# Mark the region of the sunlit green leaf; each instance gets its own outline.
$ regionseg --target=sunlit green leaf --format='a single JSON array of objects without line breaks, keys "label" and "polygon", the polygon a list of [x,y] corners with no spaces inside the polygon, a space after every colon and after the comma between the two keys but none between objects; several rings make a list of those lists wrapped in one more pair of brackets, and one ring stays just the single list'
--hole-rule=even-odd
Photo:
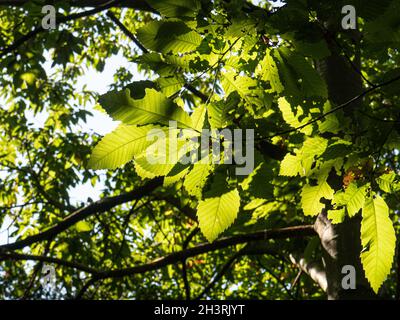
[{"label": "sunlit green leaf", "polygon": [[197,209],[197,214],[199,221],[199,225],[202,232],[208,241],[212,242],[227,228],[233,223],[237,216],[240,204],[240,199],[238,191],[235,189],[218,197],[212,198],[207,198],[200,202]]},{"label": "sunlit green leaf", "polygon": [[389,217],[389,210],[384,200],[380,196],[368,197],[365,203],[362,212],[363,219],[361,225],[361,239],[362,245],[365,249],[361,254],[361,260],[367,278],[376,294],[389,273],[392,265],[395,252],[396,238],[392,222]]}]

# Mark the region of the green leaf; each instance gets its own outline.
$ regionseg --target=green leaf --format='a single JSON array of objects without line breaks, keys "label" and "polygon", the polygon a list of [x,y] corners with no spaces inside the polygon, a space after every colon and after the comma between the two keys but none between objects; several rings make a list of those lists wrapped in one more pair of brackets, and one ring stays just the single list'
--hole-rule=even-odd
[{"label": "green leaf", "polygon": [[312,177],[317,179],[318,183],[321,182],[326,181],[329,175],[333,168],[335,169],[337,174],[340,175],[342,174],[341,169],[343,165],[343,158],[337,158],[332,160],[324,161],[319,160],[317,165],[313,168],[308,176]]},{"label": "green leaf", "polygon": [[382,284],[390,272],[395,252],[396,238],[392,222],[389,216],[389,209],[384,200],[379,196],[375,196],[375,198],[371,197],[366,200],[362,212],[363,219],[361,225],[361,241],[364,249],[361,255],[361,261],[367,278],[374,292],[377,293]]},{"label": "green leaf", "polygon": [[400,5],[398,1],[390,1],[390,5],[382,6],[382,3],[380,2],[379,10],[373,13],[377,18],[366,23],[364,28],[365,32],[365,39],[369,42],[375,42],[380,44],[380,45],[392,42],[396,43],[400,42],[400,34],[398,26],[400,21],[398,13],[400,9]]},{"label": "green leaf", "polygon": [[173,168],[175,164],[173,163],[154,164],[150,163],[144,156],[140,157],[135,160],[135,168],[137,173],[140,177],[144,179],[147,178],[151,179],[160,176],[166,176]]},{"label": "green leaf", "polygon": [[165,177],[163,182],[163,186],[167,187],[172,185],[184,178],[188,173],[189,172],[189,168],[188,166],[186,167],[183,165],[179,163],[174,167],[178,166],[182,166],[181,170],[177,172],[173,172],[175,171],[175,168],[172,168],[172,169]]},{"label": "green leaf", "polygon": [[[286,48],[278,50],[284,59],[289,65],[289,70],[290,76],[286,71],[284,76],[292,78],[291,82],[295,82],[298,89],[302,92],[304,96],[309,97],[322,97],[327,98],[328,94],[326,83],[324,81],[318,73],[304,57]],[[294,81],[292,80],[297,79]]]},{"label": "green leaf", "polygon": [[260,74],[262,80],[267,81],[269,82],[272,91],[278,93],[282,92],[284,88],[280,80],[279,73],[276,63],[273,57],[270,53],[270,49],[267,49],[266,53],[264,58],[258,67],[262,70],[259,70],[259,76]]},{"label": "green leaf", "polygon": [[[306,124],[311,120],[311,117],[309,116],[304,117],[302,108],[298,107],[294,108],[294,110],[292,110],[292,108],[288,101],[283,97],[282,97],[278,99],[278,106],[282,114],[282,116],[286,123],[293,128],[297,128]],[[300,130],[300,132],[302,132],[307,135],[310,135],[312,131],[312,126],[310,125],[311,126],[307,126]]]},{"label": "green leaf", "polygon": [[161,54],[153,52],[149,52],[151,53],[145,53],[138,57],[134,59],[134,62],[138,63],[139,65],[144,66],[153,70],[161,76],[167,76],[174,75],[175,73],[178,69],[178,67],[167,63],[166,59],[161,55]]},{"label": "green leaf", "polygon": [[92,228],[90,224],[88,222],[84,221],[80,221],[76,223],[75,227],[78,232],[87,232],[92,230]]},{"label": "green leaf", "polygon": [[167,134],[163,137],[155,135],[158,139],[153,143],[140,155],[135,158],[135,167],[137,174],[143,178],[153,178],[159,176],[164,176],[171,172],[172,170],[184,154],[186,149],[182,146],[185,146],[187,142],[184,140],[178,139],[179,130],[173,129],[169,129]]},{"label": "green leaf", "polygon": [[395,1],[389,0],[370,0],[366,2],[362,0],[352,0],[352,1],[348,3],[354,5],[357,10],[357,15],[358,15],[362,17],[367,21],[375,20],[385,13],[387,9],[392,10],[393,8],[394,7],[390,8],[390,4]]},{"label": "green leaf", "polygon": [[286,154],[283,160],[281,161],[279,175],[284,176],[297,176],[302,170],[301,159],[298,157],[290,154]]},{"label": "green leaf", "polygon": [[[238,100],[234,98],[229,98],[225,101],[226,100],[217,101],[208,105],[208,111],[207,111],[209,123],[212,129],[222,129],[228,127],[232,122],[232,117],[229,112],[237,105]],[[234,94],[229,96],[231,97],[235,96],[238,97],[237,94]]]},{"label": "green leaf", "polygon": [[260,99],[261,91],[257,89],[257,81],[249,77],[240,75],[236,75],[236,73],[232,71],[227,72],[222,74],[221,84],[224,90],[226,96],[229,96],[232,92],[237,91],[238,94],[250,104],[254,104],[258,106],[262,106],[264,102]]},{"label": "green leaf", "polygon": [[318,125],[320,133],[330,132],[333,133],[338,133],[338,132],[340,128],[339,122],[337,118],[334,114],[329,114],[331,115],[326,116],[325,120]]},{"label": "green leaf", "polygon": [[227,193],[226,193],[219,197],[212,198],[208,198],[200,202],[197,209],[197,214],[199,221],[199,226],[202,232],[208,241],[212,242],[227,228],[233,223],[237,216],[240,205],[240,198],[238,190],[235,189]]},{"label": "green leaf", "polygon": [[200,45],[202,38],[198,33],[190,29],[184,22],[175,20],[163,20],[161,21],[153,21],[148,23],[137,31],[138,40],[147,48],[162,53],[186,53],[195,50]]},{"label": "green leaf", "polygon": [[274,189],[271,183],[274,177],[271,167],[264,162],[260,162],[262,163],[257,164],[254,170],[244,179],[240,185],[243,191],[245,191],[257,198],[261,198],[268,199],[273,197],[273,191]]},{"label": "green leaf", "polygon": [[396,189],[396,185],[394,182],[396,175],[394,172],[390,172],[382,175],[376,179],[376,181],[378,184],[381,190],[385,192],[390,193],[394,191],[393,189]]},{"label": "green leaf", "polygon": [[314,42],[294,41],[294,46],[295,44],[296,49],[299,53],[312,58],[317,59],[321,59],[326,57],[330,55],[330,53],[329,49],[325,40],[319,40],[321,41]]},{"label": "green leaf", "polygon": [[27,72],[23,74],[19,77],[24,81],[26,81],[29,85],[33,85],[37,78],[37,75],[35,73],[31,72]]},{"label": "green leaf", "polygon": [[284,158],[280,165],[280,175],[285,176],[296,176],[298,173],[302,176],[306,176],[312,172],[311,168],[313,163],[316,156],[319,156],[324,153],[329,142],[325,139],[320,137],[313,137],[307,139],[304,143],[301,149],[296,152],[296,155],[287,154]]},{"label": "green leaf", "polygon": [[265,199],[256,198],[252,200],[247,204],[243,207],[243,210],[247,211],[248,210],[253,210],[267,202],[267,200]]},{"label": "green leaf", "polygon": [[311,138],[307,138],[302,147],[297,154],[301,160],[302,169],[299,173],[304,176],[308,175],[311,171],[312,165],[316,156],[323,154],[327,147],[328,143],[326,139],[319,137],[315,137]]},{"label": "green leaf", "polygon": [[256,220],[266,218],[273,212],[278,210],[281,208],[281,204],[278,202],[272,202],[261,205],[254,210],[252,215],[252,219]]},{"label": "green leaf", "polygon": [[131,90],[128,88],[122,91],[112,91],[102,96],[99,100],[100,104],[113,119],[121,121],[127,124],[136,124],[141,125],[153,123],[159,123],[169,125],[169,121],[176,121],[179,128],[192,128],[192,122],[189,115],[184,110],[178,106],[171,100],[167,98],[161,93],[153,89],[145,88],[145,95],[143,99],[136,100],[131,97]]},{"label": "green leaf", "polygon": [[[326,116],[325,116],[324,120],[318,123],[319,131],[321,133],[329,132],[337,134],[340,130],[340,126],[339,121],[336,116],[335,114],[330,114]],[[323,108],[323,112],[325,113],[330,112],[332,108],[330,102],[328,101],[324,104]]]},{"label": "green leaf", "polygon": [[200,1],[196,0],[147,0],[151,7],[152,7],[158,11],[164,16],[169,17],[180,17],[185,16],[190,17],[195,16],[201,7]]},{"label": "green leaf", "polygon": [[345,209],[343,208],[340,209],[330,210],[328,210],[328,216],[327,214],[328,219],[330,219],[333,224],[343,223],[345,216]]},{"label": "green leaf", "polygon": [[185,82],[183,78],[184,77],[176,76],[169,76],[165,77],[161,77],[156,80],[156,82],[163,94],[164,93],[168,97],[173,95],[177,92],[184,86]]},{"label": "green leaf", "polygon": [[114,131],[103,137],[93,150],[88,164],[88,168],[95,169],[115,169],[125,164],[130,161],[136,156],[142,153],[146,148],[152,144],[152,141],[147,141],[149,131],[153,129],[161,129],[161,127],[150,125],[140,127],[120,124]]},{"label": "green leaf", "polygon": [[313,216],[317,215],[321,212],[325,205],[319,201],[322,197],[328,200],[333,198],[334,191],[326,181],[316,186],[304,185],[301,194],[301,203],[304,214]]},{"label": "green leaf", "polygon": [[[145,170],[136,160],[134,164],[136,174],[141,178],[144,179],[151,179],[157,176],[157,174]],[[165,170],[165,174],[169,174],[168,173],[171,169],[172,171],[172,167],[168,167],[169,169],[170,170]],[[146,160],[141,160],[144,161]]]},{"label": "green leaf", "polygon": [[334,160],[334,159],[346,157],[351,151],[352,142],[340,139],[330,144],[329,145],[321,157],[325,160]]},{"label": "green leaf", "polygon": [[246,34],[254,34],[256,31],[255,21],[253,19],[243,18],[235,18],[233,19],[232,20],[232,24],[227,28],[225,33],[224,36],[228,38],[237,38],[242,37]]},{"label": "green leaf", "polygon": [[134,99],[142,99],[145,97],[146,93],[146,89],[156,89],[156,85],[155,82],[147,80],[144,80],[140,81],[135,81],[131,83],[124,87],[130,90],[130,96]]},{"label": "green leaf", "polygon": [[350,183],[344,192],[339,192],[335,194],[333,203],[337,206],[342,206],[342,205],[346,206],[349,217],[353,217],[361,210],[364,205],[366,194],[369,184],[367,184],[359,188],[357,187],[356,183]]},{"label": "green leaf", "polygon": [[194,196],[201,200],[202,196],[202,191],[207,181],[207,178],[210,174],[214,166],[212,165],[211,161],[207,161],[207,163],[197,162],[194,164],[193,169],[186,175],[184,183],[184,187],[189,194]]},{"label": "green leaf", "polygon": [[201,105],[194,110],[191,116],[192,123],[193,125],[193,129],[201,132],[204,126],[205,118],[207,111],[207,109],[205,105]]},{"label": "green leaf", "polygon": [[274,57],[275,56],[279,63],[277,65],[279,70],[280,78],[280,79],[284,86],[284,90],[286,94],[286,95],[299,97],[303,96],[298,86],[297,80],[297,76],[293,70],[292,70],[287,62],[282,56],[279,51],[280,50],[275,50],[273,53]]}]

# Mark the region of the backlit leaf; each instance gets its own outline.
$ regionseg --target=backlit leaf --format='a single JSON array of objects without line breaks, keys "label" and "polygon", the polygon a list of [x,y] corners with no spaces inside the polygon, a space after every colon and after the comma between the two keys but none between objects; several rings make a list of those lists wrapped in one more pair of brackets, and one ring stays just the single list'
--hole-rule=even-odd
[{"label": "backlit leaf", "polygon": [[376,294],[389,273],[392,265],[395,252],[396,238],[392,222],[389,216],[389,209],[381,196],[369,197],[365,202],[362,212],[363,219],[361,225],[361,241],[364,249],[360,256],[366,277],[370,283],[373,290]]},{"label": "backlit leaf", "polygon": [[301,195],[301,202],[303,211],[305,215],[309,215],[314,216],[319,214],[325,206],[324,204],[319,201],[323,198],[328,200],[333,198],[334,191],[327,182],[324,182],[315,186],[305,185],[302,190]]},{"label": "backlit leaf", "polygon": [[227,228],[233,223],[237,216],[240,205],[240,199],[238,191],[236,189],[217,197],[211,198],[207,198],[200,202],[197,209],[197,214],[199,221],[199,225],[202,232],[208,241],[212,242]]}]

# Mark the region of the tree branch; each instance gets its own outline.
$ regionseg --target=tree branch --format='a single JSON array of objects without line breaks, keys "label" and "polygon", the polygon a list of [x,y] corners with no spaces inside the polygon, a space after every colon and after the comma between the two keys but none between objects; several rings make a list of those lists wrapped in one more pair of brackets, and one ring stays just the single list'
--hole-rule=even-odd
[{"label": "tree branch", "polygon": [[218,282],[235,262],[238,258],[244,255],[245,254],[239,251],[229,258],[227,261],[220,270],[220,271],[215,274],[211,280],[202,291],[195,299],[195,300],[199,300],[207,293],[211,290],[211,288],[215,286]]},{"label": "tree branch", "polygon": [[190,284],[188,279],[187,270],[186,261],[184,258],[181,262],[182,266],[182,276],[184,283],[185,292],[185,296],[186,300],[191,300],[191,289]]},{"label": "tree branch", "polygon": [[[213,287],[217,284],[217,283],[224,275],[229,269],[229,268],[237,262],[237,260],[243,256],[266,255],[279,256],[279,254],[274,250],[264,245],[260,246],[254,246],[248,245],[231,256],[223,266],[220,271],[216,273],[212,279],[199,295],[195,298],[196,300],[200,299]],[[262,267],[273,276],[272,273],[263,266]],[[285,286],[285,290],[287,290]]]},{"label": "tree branch", "polygon": [[82,264],[51,257],[45,256],[46,255],[41,256],[37,255],[23,254],[12,252],[0,252],[0,261],[12,260],[13,261],[24,261],[22,260],[31,261],[36,261],[50,263],[67,267],[92,274],[97,274],[100,272],[93,268],[86,266]]},{"label": "tree branch", "polygon": [[[104,1],[105,4],[102,6],[98,6],[92,10],[88,10],[83,12],[72,14],[71,15],[58,17],[56,21],[58,24],[67,22],[92,15],[108,9],[116,5],[120,0],[116,0],[112,1]],[[34,29],[15,41],[15,42],[7,47],[0,49],[0,56],[2,57],[15,50],[28,41],[36,36],[42,32],[47,31],[40,25]],[[0,5],[3,5],[6,1],[0,1]],[[26,1],[17,1],[21,5]]]},{"label": "tree branch", "polygon": [[326,292],[328,284],[327,281],[326,273],[324,269],[321,264],[313,261],[314,262],[308,262],[305,258],[298,255],[290,254],[290,260],[304,272],[309,275],[311,279],[319,285],[324,292]]},{"label": "tree branch", "polygon": [[130,192],[116,196],[99,200],[86,207],[77,210],[56,225],[40,233],[15,242],[10,244],[1,245],[0,250],[11,250],[20,249],[40,241],[47,240],[64,231],[76,223],[96,213],[103,213],[118,205],[134,200],[139,199],[149,194],[163,183],[163,178],[154,178],[146,183],[142,186]]},{"label": "tree branch", "polygon": [[[149,5],[146,1],[142,0],[122,0],[112,6],[124,8],[130,8],[136,10],[149,12],[157,14],[159,13]],[[70,5],[77,8],[94,7],[103,6],[110,2],[110,0],[73,0],[69,1]],[[11,6],[18,7],[22,6],[30,0],[0,0],[0,6]],[[60,1],[50,0],[45,2],[49,3],[47,4],[57,5],[57,2],[62,2]]]},{"label": "tree branch", "polygon": [[[90,273],[99,279],[114,278],[123,277],[129,275],[136,274],[159,269],[163,267],[194,256],[229,247],[234,245],[259,241],[264,241],[272,239],[293,238],[312,236],[316,235],[313,225],[304,225],[302,226],[295,226],[277,229],[264,230],[247,234],[242,234],[223,238],[212,243],[201,243],[193,247],[169,254],[154,260],[148,263],[128,268],[115,270],[103,271],[99,270],[77,263],[56,258],[26,254],[21,254],[13,252],[8,252],[4,246],[0,247],[0,262],[7,259],[14,260],[26,260],[47,262],[73,268]],[[242,252],[246,254],[255,254],[254,250],[250,249]],[[263,253],[267,252],[264,249]]]},{"label": "tree branch", "polygon": [[291,292],[287,287],[287,286],[283,280],[278,276],[269,268],[264,265],[259,258],[257,260],[260,266],[268,272],[281,286],[285,291],[290,299],[295,300],[296,300],[292,293]]},{"label": "tree branch", "polygon": [[196,214],[196,210],[195,210],[188,205],[182,206],[179,198],[165,194],[159,193],[155,193],[151,196],[154,196],[154,199],[164,201],[170,204],[176,208],[185,216],[191,220],[197,222],[198,220]]},{"label": "tree branch", "polygon": [[268,139],[270,139],[276,136],[280,136],[283,135],[300,130],[324,118],[328,115],[340,110],[344,109],[368,94],[376,90],[377,89],[393,83],[399,80],[400,80],[400,76],[397,76],[385,82],[375,85],[364,91],[358,95],[352,98],[346,102],[337,106],[329,111],[298,127],[284,131],[279,132],[273,135],[268,137]]},{"label": "tree branch", "polygon": [[[33,287],[37,277],[43,266],[43,261],[39,261],[34,267],[33,269],[31,278],[29,284],[25,290],[22,299],[24,300],[28,299],[31,291]],[[50,250],[51,242],[51,240],[49,240],[46,245],[45,249],[44,250],[43,256],[46,257]]]},{"label": "tree branch", "polygon": [[312,236],[316,235],[313,225],[306,225],[302,226],[296,226],[277,229],[265,230],[252,233],[223,238],[211,243],[203,243],[190,248],[161,257],[149,263],[128,268],[103,272],[98,275],[98,279],[115,278],[122,277],[154,270],[159,269],[165,266],[175,263],[184,259],[208,252],[226,248],[234,245],[257,241],[265,241],[270,239],[289,238]]},{"label": "tree branch", "polygon": [[[134,42],[143,53],[149,53],[149,50],[142,45],[131,31],[130,32],[111,11],[107,11],[107,15],[121,30],[126,36]],[[200,91],[191,84],[187,83],[183,85],[186,88],[196,96],[201,99],[203,103],[206,103],[208,99],[207,95],[206,95]]]},{"label": "tree branch", "polygon": [[148,51],[139,41],[133,33],[129,31],[123,23],[110,11],[109,10],[106,14],[121,30],[128,38],[132,40],[139,49],[144,53],[148,53]]}]

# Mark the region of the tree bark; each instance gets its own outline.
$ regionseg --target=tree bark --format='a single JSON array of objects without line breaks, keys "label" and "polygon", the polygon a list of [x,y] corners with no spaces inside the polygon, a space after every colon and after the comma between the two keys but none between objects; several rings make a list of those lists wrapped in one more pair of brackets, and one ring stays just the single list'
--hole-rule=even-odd
[{"label": "tree bark", "polygon": [[[327,218],[325,209],[318,217],[315,223],[315,228],[320,238],[322,247],[324,248],[323,257],[327,279],[327,297],[331,300],[338,300],[373,299],[377,297],[373,292],[365,276],[360,257],[361,249],[360,231],[361,225],[361,219],[360,215],[350,219],[346,217],[345,222],[334,225]],[[317,62],[317,68],[327,83],[329,96],[330,101],[335,105],[339,105],[349,100],[363,91],[362,78],[360,74],[361,70],[360,55],[356,52],[355,59],[351,62],[346,59],[338,45],[333,38],[338,31],[338,21],[341,21],[335,17],[334,22],[331,21],[325,24],[327,32],[325,36],[331,55],[325,59]],[[341,273],[344,265],[350,265],[354,267],[356,272],[356,289],[349,289],[345,290],[342,286],[342,280],[345,275]],[[344,110],[345,116],[350,118],[353,127],[352,132],[358,132],[358,125],[355,110],[361,107],[362,103],[361,98]],[[328,178],[328,182],[336,191],[342,188],[342,178],[333,174]],[[353,36],[354,45],[357,49],[357,42],[360,40]]]},{"label": "tree bark", "polygon": [[313,261],[307,261],[305,257],[292,254],[291,253],[289,257],[291,261],[291,262],[296,265],[304,272],[309,275],[312,280],[317,283],[324,292],[326,292],[327,288],[327,282],[326,271],[324,267],[320,265],[320,263]]}]

